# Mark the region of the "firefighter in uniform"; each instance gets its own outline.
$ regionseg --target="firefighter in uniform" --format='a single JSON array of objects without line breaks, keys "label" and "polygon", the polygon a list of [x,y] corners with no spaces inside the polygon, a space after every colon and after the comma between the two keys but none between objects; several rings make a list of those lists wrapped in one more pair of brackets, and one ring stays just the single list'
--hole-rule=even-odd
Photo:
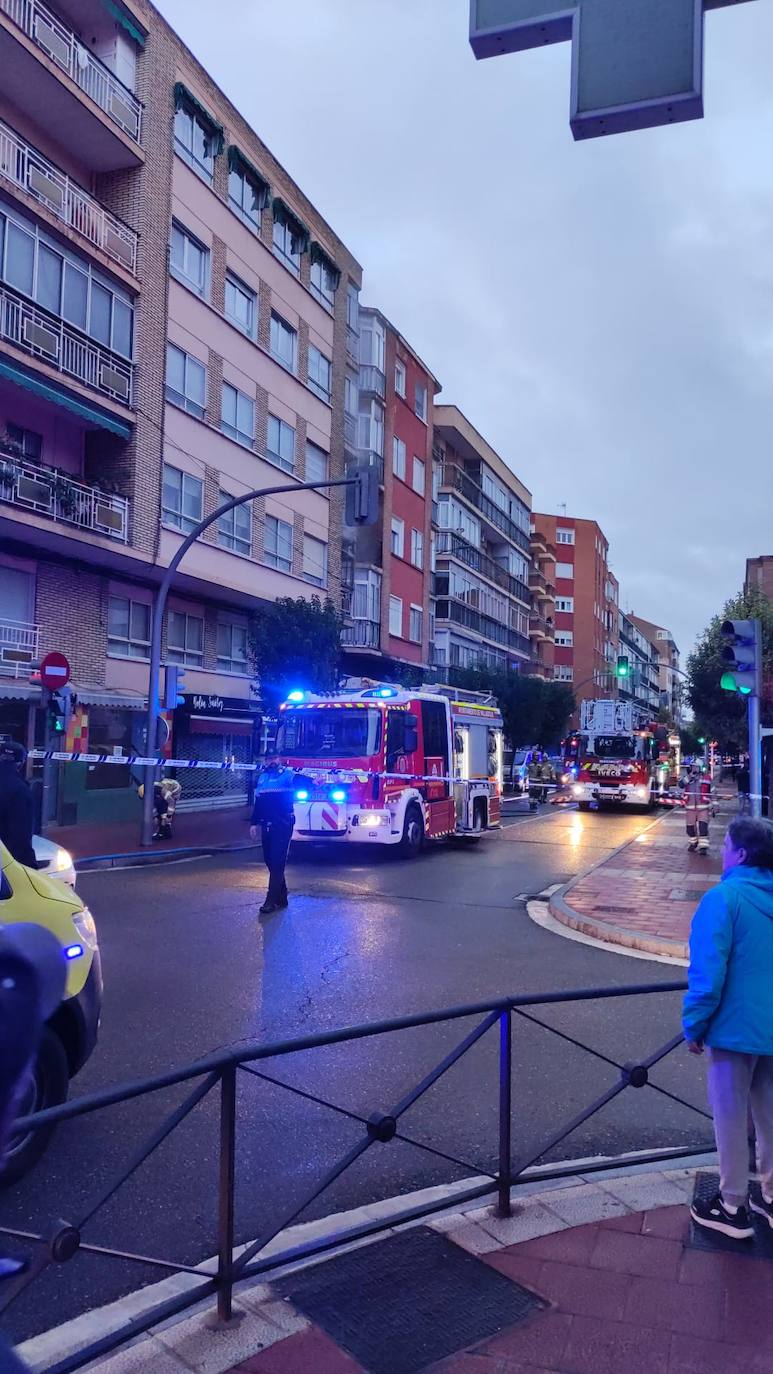
[{"label": "firefighter in uniform", "polygon": [[257,777],[250,831],[251,838],[256,839],[260,833],[264,861],[269,873],[268,891],[259,911],[266,916],[288,906],[288,894],[285,877],[285,868],[295,821],[293,806],[296,788],[300,786],[311,788],[311,781],[276,760],[271,760],[266,764]]},{"label": "firefighter in uniform", "polygon": [[686,812],[686,828],[688,839],[688,850],[702,854],[709,853],[709,820],[712,813],[712,785],[710,777],[704,774],[699,763],[693,762],[684,785],[683,796]]}]

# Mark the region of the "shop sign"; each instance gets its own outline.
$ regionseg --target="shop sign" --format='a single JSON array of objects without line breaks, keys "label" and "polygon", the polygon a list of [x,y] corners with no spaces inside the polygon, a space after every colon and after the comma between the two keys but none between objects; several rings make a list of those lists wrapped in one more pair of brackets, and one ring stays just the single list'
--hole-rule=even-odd
[{"label": "shop sign", "polygon": [[247,716],[252,716],[255,710],[254,705],[242,698],[232,698],[220,696],[219,694],[195,693],[184,695],[181,710],[193,716],[200,715],[211,716],[241,714]]}]

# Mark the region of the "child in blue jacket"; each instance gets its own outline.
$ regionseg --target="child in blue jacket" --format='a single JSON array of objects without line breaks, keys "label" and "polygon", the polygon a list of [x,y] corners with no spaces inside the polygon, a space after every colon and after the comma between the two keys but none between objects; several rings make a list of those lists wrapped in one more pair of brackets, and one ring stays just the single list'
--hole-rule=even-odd
[{"label": "child in blue jacket", "polygon": [[[773,822],[739,815],[729,825],[724,843],[722,881],[702,898],[691,926],[688,987],[683,1006],[683,1029],[690,1051],[699,1054],[709,1047],[708,1083],[720,1168],[720,1191],[708,1202],[696,1201],[690,1209],[695,1223],[739,1239],[750,1239],[754,1233],[748,1210],[749,1205],[773,1227]],[[755,1125],[762,1201],[749,1200],[747,1120],[749,1105]]]}]

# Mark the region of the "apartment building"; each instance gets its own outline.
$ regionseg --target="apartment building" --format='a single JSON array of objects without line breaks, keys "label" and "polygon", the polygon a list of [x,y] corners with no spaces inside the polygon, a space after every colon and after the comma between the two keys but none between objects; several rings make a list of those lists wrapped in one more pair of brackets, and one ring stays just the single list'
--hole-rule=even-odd
[{"label": "apartment building", "polygon": [[630,612],[630,621],[654,647],[657,654],[658,666],[658,678],[659,704],[667,709],[674,724],[681,725],[683,718],[683,691],[679,649],[670,630]]},{"label": "apartment building", "polygon": [[651,711],[656,716],[660,706],[660,689],[659,685],[660,665],[659,651],[656,644],[650,641],[631,616],[619,610],[619,653],[628,658],[629,672],[627,677],[618,679],[618,694],[621,700],[628,700]]},{"label": "apartment building", "polygon": [[[41,697],[30,670],[49,649],[60,649],[70,658],[77,701],[72,737],[99,753],[141,751],[152,599],[162,570],[192,526],[226,497],[262,487],[343,474],[346,371],[358,366],[360,265],[148,0],[0,1],[0,508],[0,729],[32,742],[42,738]],[[300,491],[265,498],[215,524],[190,551],[175,584],[164,627],[164,658],[185,668],[185,703],[171,721],[175,753],[214,760],[249,757],[256,721],[247,656],[247,617],[262,603],[280,596],[342,595],[341,489],[328,495]],[[127,769],[71,766],[62,777],[57,812],[66,821],[131,813],[136,806]],[[184,799],[215,802],[244,791],[240,778],[201,771],[184,779]]]},{"label": "apartment building", "polygon": [[346,447],[350,460],[366,461],[378,469],[381,487],[380,520],[377,525],[345,530],[346,561],[351,582],[350,615],[342,634],[346,666],[353,675],[377,675],[385,657],[397,664],[419,669],[428,666],[430,639],[430,539],[432,492],[432,406],[441,385],[392,323],[377,308],[359,308],[359,371],[348,373],[346,384]]},{"label": "apartment building", "polygon": [[773,599],[773,555],[761,555],[746,559],[745,584],[745,590],[747,594],[753,591],[758,591],[770,599]]},{"label": "apartment building", "polygon": [[618,583],[609,568],[607,540],[596,521],[565,516],[534,513],[533,528],[556,552],[555,577],[555,626],[554,679],[573,684],[577,700],[600,695],[616,694],[614,667],[619,641],[618,604]]},{"label": "apartment building", "polygon": [[531,645],[531,674],[547,680],[553,680],[555,663],[555,628],[556,588],[555,583],[557,555],[554,547],[532,524],[530,536],[531,566],[529,576],[529,585],[533,602],[529,622],[529,630]]},{"label": "apartment building", "polygon": [[529,590],[531,493],[456,406],[439,405],[434,412],[433,486],[434,550],[434,656],[437,666],[487,667],[529,670],[533,661],[530,636],[531,594]]}]

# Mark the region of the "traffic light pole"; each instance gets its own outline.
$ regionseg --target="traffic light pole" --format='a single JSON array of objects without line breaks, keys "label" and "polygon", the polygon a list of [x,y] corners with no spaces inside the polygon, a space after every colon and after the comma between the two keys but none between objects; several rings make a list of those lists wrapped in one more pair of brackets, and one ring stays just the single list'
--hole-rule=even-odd
[{"label": "traffic light pole", "polygon": [[762,799],[761,736],[760,729],[761,717],[762,669],[761,621],[754,618],[755,681],[753,690],[748,699],[749,770],[751,815],[759,818],[762,813]]},{"label": "traffic light pole", "polygon": [[[239,506],[247,504],[261,497],[307,490],[318,490],[346,486],[357,486],[359,479],[355,476],[310,483],[295,483],[254,490],[242,496],[236,497],[225,503],[197,524],[184,539],[165,572],[156,594],[152,618],[146,732],[146,751],[148,756],[153,756],[158,746],[158,723],[160,711],[160,677],[162,650],[162,636],[165,607],[174,576],[184,556],[202,533],[225,514]],[[152,844],[154,824],[154,785],[157,769],[153,764],[145,768],[143,806],[140,842],[144,847]]]}]

